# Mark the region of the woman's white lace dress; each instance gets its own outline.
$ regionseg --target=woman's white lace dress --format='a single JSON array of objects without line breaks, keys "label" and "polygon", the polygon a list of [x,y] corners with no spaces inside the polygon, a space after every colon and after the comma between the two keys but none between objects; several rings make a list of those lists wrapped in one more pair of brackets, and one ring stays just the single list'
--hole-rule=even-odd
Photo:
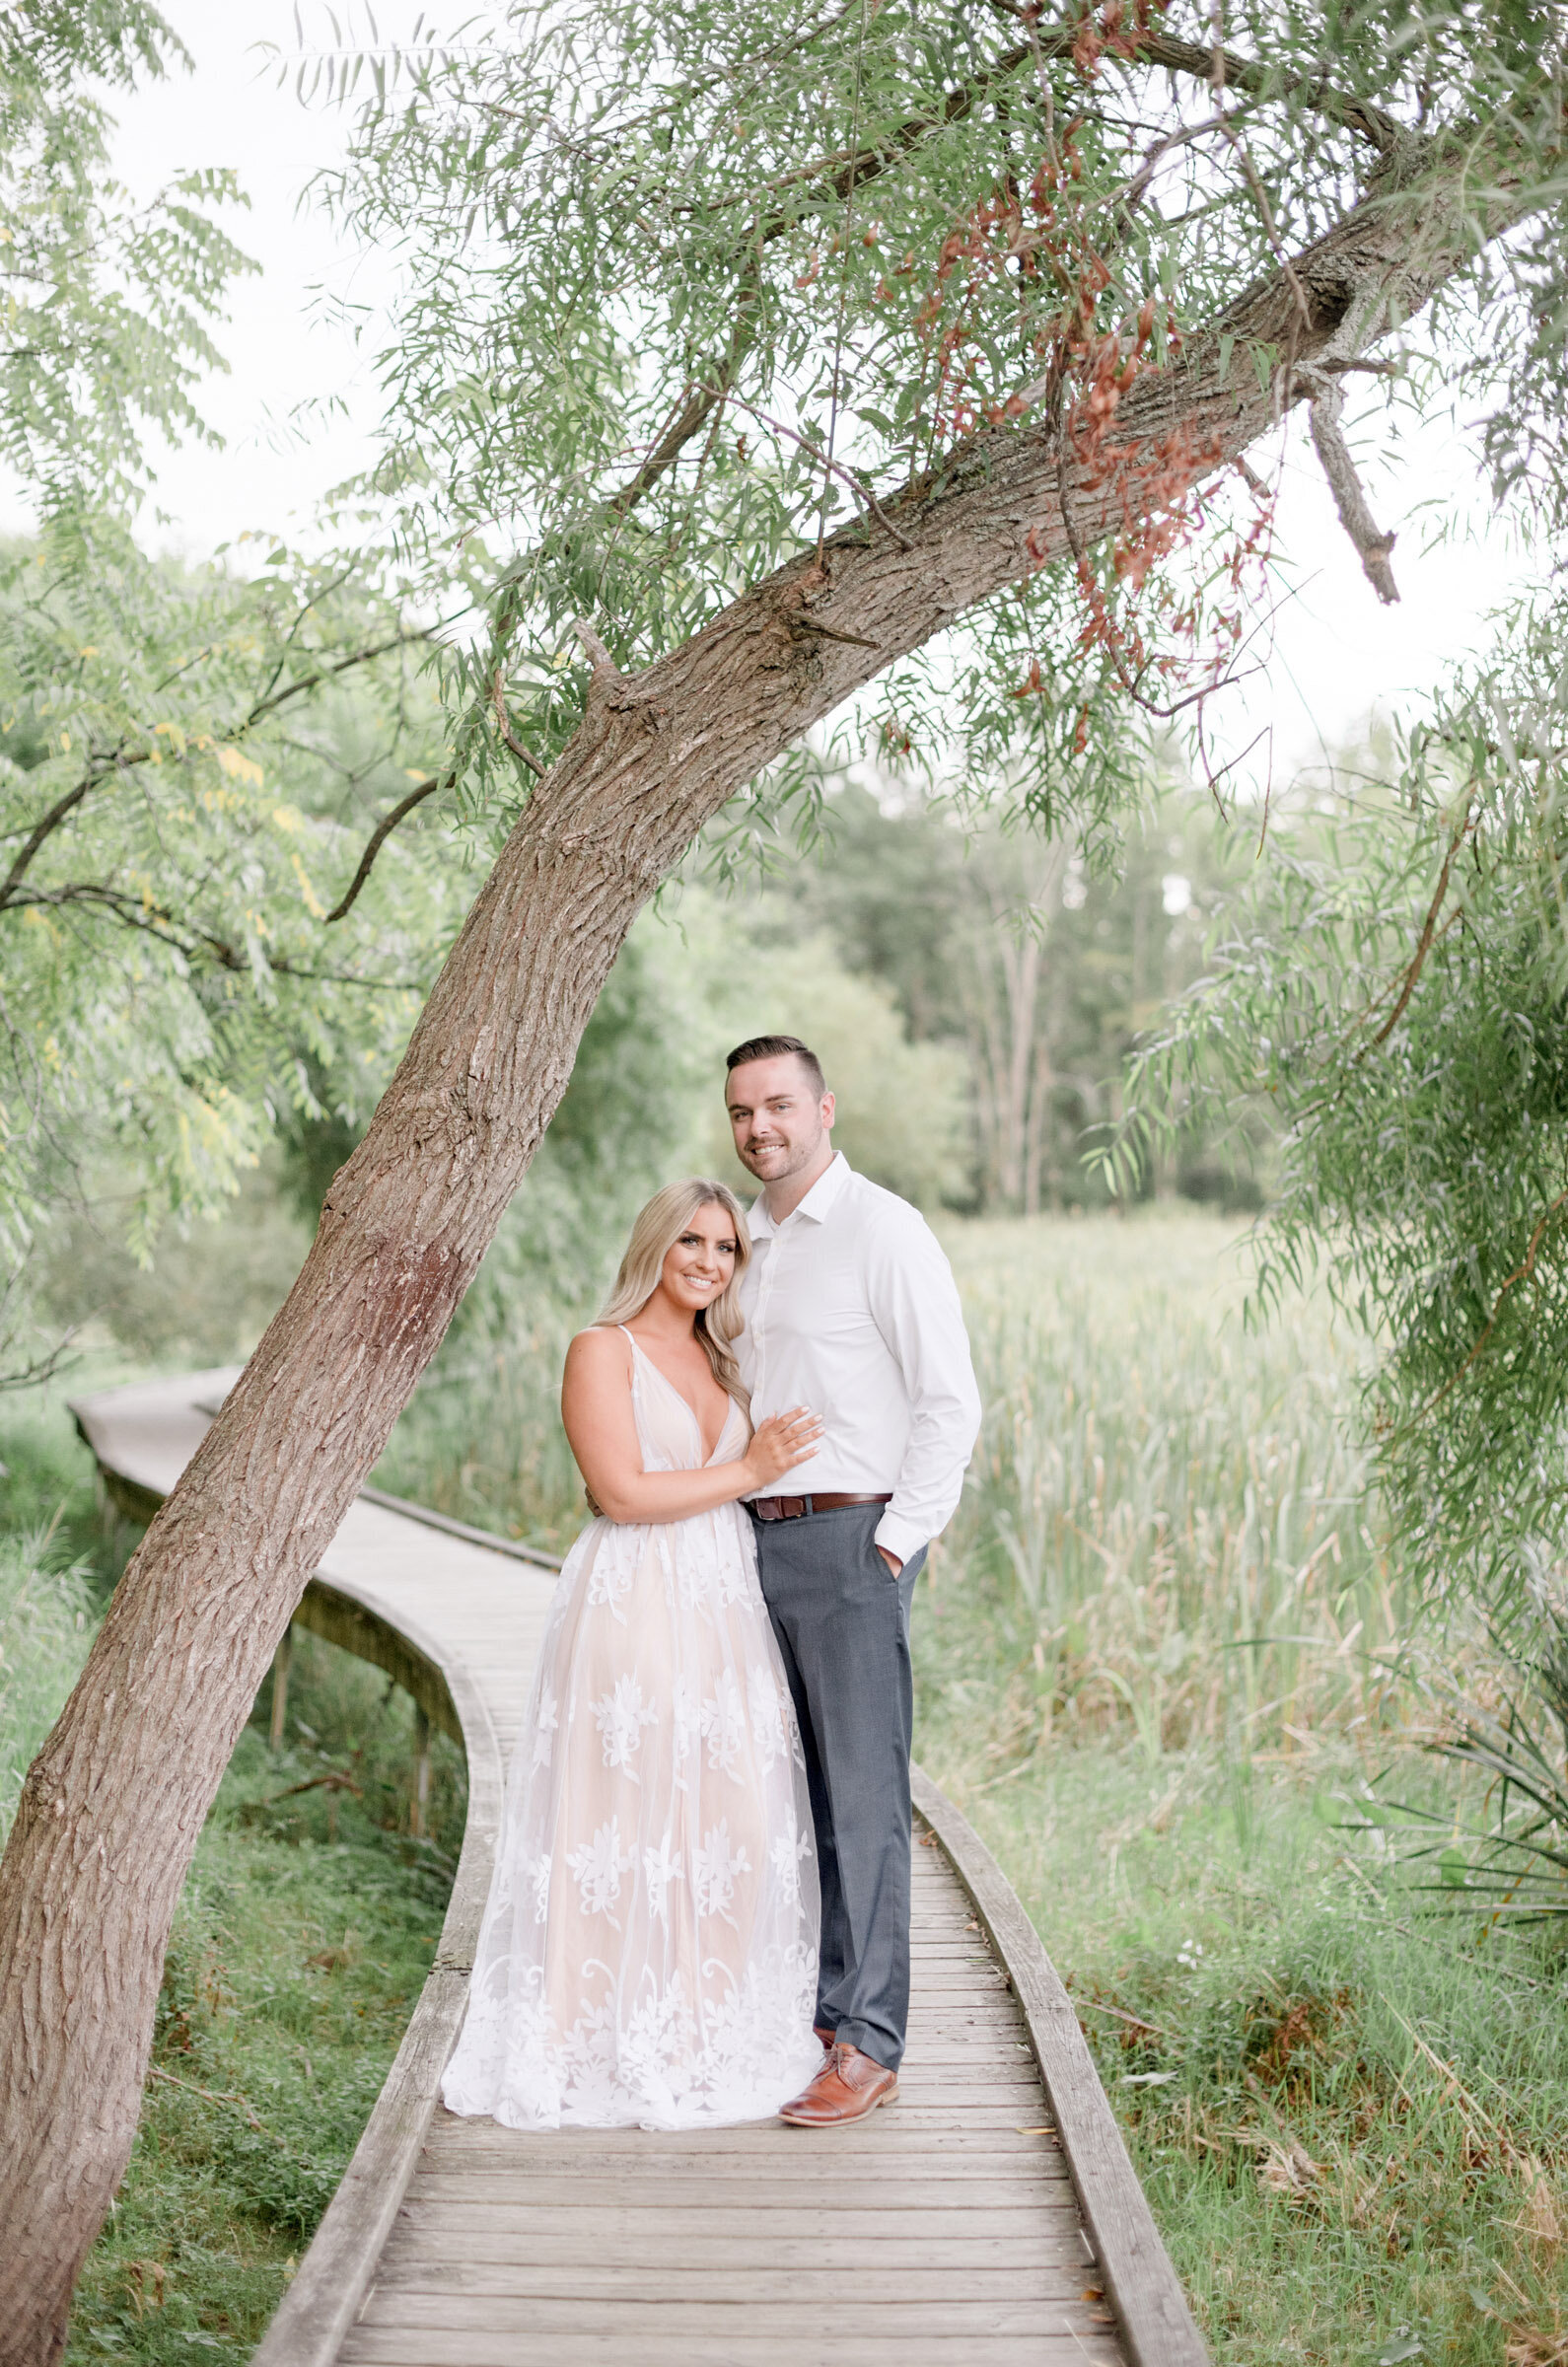
[{"label": "woman's white lace dress", "polygon": [[[733,1502],[694,1518],[659,1526],[591,1521],[568,1556],[554,1597],[525,1725],[512,1763],[492,1887],[481,1928],[465,2024],[442,2085],[448,2108],[519,2127],[632,2124],[666,2128],[766,2117],[809,2081],[822,2060],[814,2032],[820,1897],[804,1767],[789,1690],[758,1584],[749,1516]],[[691,1408],[633,1339],[633,1406],[647,1471],[702,1468],[702,1436]],[[733,1402],[711,1463],[737,1460],[747,1449],[746,1419]]]}]

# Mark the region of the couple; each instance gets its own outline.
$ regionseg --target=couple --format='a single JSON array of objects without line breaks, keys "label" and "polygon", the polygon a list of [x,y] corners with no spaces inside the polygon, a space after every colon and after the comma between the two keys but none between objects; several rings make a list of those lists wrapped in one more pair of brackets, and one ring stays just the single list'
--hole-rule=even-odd
[{"label": "couple", "polygon": [[448,2108],[520,2127],[704,2126],[773,2116],[814,2127],[856,2119],[896,2094],[909,1992],[911,1595],[928,1543],[952,1516],[978,1426],[979,1404],[953,1275],[932,1234],[906,1202],[855,1175],[830,1142],[835,1108],[816,1056],[792,1036],[750,1040],[730,1055],[727,1102],[739,1157],[764,1187],[748,1220],[726,1186],[698,1180],[666,1186],[640,1214],[604,1317],[570,1343],[562,1417],[595,1513],[563,1566],[512,1772],[464,2028],[442,2084]]}]

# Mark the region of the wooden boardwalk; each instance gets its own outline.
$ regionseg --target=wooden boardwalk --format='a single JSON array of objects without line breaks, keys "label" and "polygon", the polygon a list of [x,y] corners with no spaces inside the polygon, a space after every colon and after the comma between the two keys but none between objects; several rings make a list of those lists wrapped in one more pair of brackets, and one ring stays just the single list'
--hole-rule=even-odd
[{"label": "wooden boardwalk", "polygon": [[[823,2133],[765,2123],[718,2131],[520,2133],[446,2114],[436,2088],[459,2026],[492,1857],[506,1765],[554,1584],[553,1564],[385,1498],[363,1497],[352,1507],[301,1607],[299,1621],[389,1669],[467,1753],[470,1810],[461,1865],[433,1969],[360,2146],[258,2353],[263,2367],[574,2367],[591,2361],[665,2367],[1203,2367],[1206,2358],[1103,2093],[1070,2003],[1002,1873],[952,1804],[917,1774],[912,2014],[899,2099],[862,2124]],[[234,1374],[224,1369],[104,1394],[74,1407],[112,1500],[143,1520],[180,1472]]]}]

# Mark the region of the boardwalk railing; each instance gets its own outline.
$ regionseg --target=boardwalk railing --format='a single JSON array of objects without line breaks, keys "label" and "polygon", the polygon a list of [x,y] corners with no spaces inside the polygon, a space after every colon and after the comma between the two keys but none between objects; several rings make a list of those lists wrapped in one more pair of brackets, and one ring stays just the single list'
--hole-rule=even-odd
[{"label": "boardwalk railing", "polygon": [[[917,1848],[911,2044],[895,2108],[825,2139],[768,2124],[737,2131],[520,2133],[452,2118],[438,2104],[439,2081],[461,2024],[498,1829],[505,1768],[557,1566],[547,1557],[368,1489],[345,1520],[295,1620],[389,1672],[467,1757],[469,1813],[457,1877],[432,1969],[360,2143],[258,2352],[253,2367],[564,2367],[589,2358],[790,2367],[1203,2367],[1207,2358],[1062,1984],[1003,1872],[957,1808],[917,1769],[914,1807],[946,1863]],[[174,1483],[235,1375],[226,1369],[102,1395],[72,1408],[117,1510],[144,1522]]]}]

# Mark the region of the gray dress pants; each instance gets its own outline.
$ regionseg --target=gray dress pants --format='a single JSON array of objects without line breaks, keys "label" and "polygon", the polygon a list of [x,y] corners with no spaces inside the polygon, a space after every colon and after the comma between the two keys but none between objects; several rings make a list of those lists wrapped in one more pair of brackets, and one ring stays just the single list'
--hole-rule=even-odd
[{"label": "gray dress pants", "polygon": [[911,1816],[909,1781],[912,1705],[909,1612],[924,1547],[894,1577],[873,1542],[883,1506],[841,1507],[788,1521],[754,1522],[762,1589],[790,1683],[806,1757],[821,1885],[821,1938],[817,2022],[889,2068],[896,2068],[903,2053],[908,2007]]}]

